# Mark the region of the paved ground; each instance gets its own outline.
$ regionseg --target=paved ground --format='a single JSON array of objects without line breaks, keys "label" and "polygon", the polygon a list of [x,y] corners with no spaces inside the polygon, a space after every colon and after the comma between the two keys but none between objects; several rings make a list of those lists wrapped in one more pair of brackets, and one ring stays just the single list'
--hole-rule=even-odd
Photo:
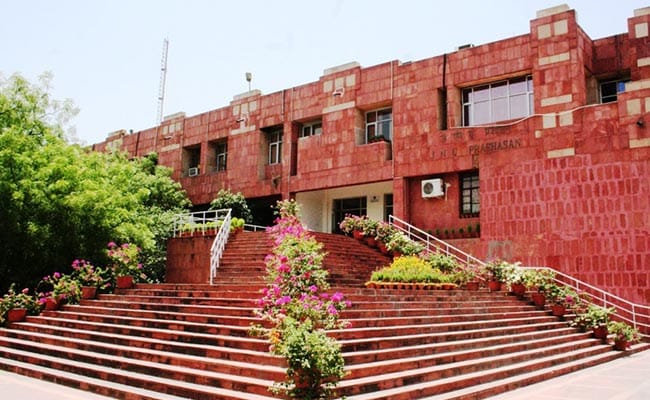
[{"label": "paved ground", "polygon": [[650,350],[627,356],[602,365],[589,368],[510,392],[491,398],[491,400],[590,400],[594,399],[603,400],[650,400]]},{"label": "paved ground", "polygon": [[[650,351],[645,351],[610,362],[604,365],[593,367],[491,398],[491,400],[581,400],[650,400]],[[0,398],[10,400],[105,400],[108,398],[6,372],[0,370]]]}]

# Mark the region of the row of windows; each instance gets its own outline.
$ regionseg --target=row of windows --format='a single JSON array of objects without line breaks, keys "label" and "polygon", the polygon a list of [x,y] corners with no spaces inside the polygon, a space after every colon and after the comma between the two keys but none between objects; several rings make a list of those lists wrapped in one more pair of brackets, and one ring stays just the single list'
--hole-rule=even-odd
[{"label": "row of windows", "polygon": [[[532,115],[534,111],[533,87],[532,76],[528,76],[515,78],[462,89],[462,126],[469,126],[480,125],[521,118]],[[377,141],[392,141],[393,133],[392,107],[365,112],[365,133],[362,144],[371,143]],[[283,132],[281,128],[267,132],[268,152],[268,165],[281,164]],[[598,87],[600,102],[604,103],[616,101],[618,94],[625,90],[626,79],[619,79],[600,82]],[[214,144],[215,160],[215,171],[225,171],[227,167],[227,143],[225,141]],[[298,137],[303,138],[322,134],[323,130],[321,120],[316,120],[302,125]],[[198,171],[199,154],[192,152],[189,168]]]}]

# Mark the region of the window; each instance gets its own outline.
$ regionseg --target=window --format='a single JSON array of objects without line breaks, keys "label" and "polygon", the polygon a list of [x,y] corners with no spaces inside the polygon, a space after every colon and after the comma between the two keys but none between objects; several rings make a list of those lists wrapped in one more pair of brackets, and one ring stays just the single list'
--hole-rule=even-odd
[{"label": "window", "polygon": [[612,102],[616,101],[618,94],[625,91],[625,83],[629,81],[629,79],[620,79],[618,80],[605,81],[599,83],[600,101],[601,103],[605,103]]},{"label": "window", "polygon": [[460,178],[460,217],[478,217],[480,210],[479,185],[479,175],[477,171],[461,175]]},{"label": "window", "polygon": [[385,194],[384,197],[384,221],[388,222],[389,221],[389,217],[393,214],[393,194]]},{"label": "window", "polygon": [[201,152],[200,146],[195,146],[193,147],[188,147],[183,149],[183,167],[185,176],[195,176],[199,175],[200,171],[200,166]]},{"label": "window", "polygon": [[215,171],[219,172],[222,171],[226,171],[227,167],[227,144],[226,140],[221,142],[217,142],[214,147],[215,151]]},{"label": "window", "polygon": [[387,108],[385,109],[375,110],[366,113],[366,132],[365,143],[369,143],[377,141],[392,141],[392,108]]},{"label": "window", "polygon": [[463,89],[462,93],[463,109],[463,126],[472,126],[525,117],[533,114],[533,84],[531,75],[519,78]]},{"label": "window", "polygon": [[299,137],[304,138],[302,137],[307,137],[315,135],[320,135],[322,132],[322,122],[321,120],[313,122],[304,124],[300,132]]},{"label": "window", "polygon": [[268,148],[268,164],[272,165],[281,163],[282,145],[282,139],[283,133],[281,129],[278,129],[267,132]]}]

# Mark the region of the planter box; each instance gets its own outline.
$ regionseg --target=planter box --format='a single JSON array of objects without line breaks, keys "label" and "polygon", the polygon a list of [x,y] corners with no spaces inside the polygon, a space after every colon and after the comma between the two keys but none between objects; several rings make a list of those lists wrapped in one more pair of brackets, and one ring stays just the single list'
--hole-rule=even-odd
[{"label": "planter box", "polygon": [[82,286],[81,291],[81,298],[84,299],[95,299],[97,292],[97,287],[86,286]]}]

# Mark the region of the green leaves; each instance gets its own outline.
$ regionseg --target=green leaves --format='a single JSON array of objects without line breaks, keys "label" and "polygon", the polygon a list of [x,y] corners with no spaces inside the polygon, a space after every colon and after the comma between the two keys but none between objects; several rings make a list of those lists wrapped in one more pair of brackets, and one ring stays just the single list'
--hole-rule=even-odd
[{"label": "green leaves", "polygon": [[[168,169],[156,165],[157,156],[153,154],[143,159],[129,160],[126,155],[91,152],[79,146],[66,143],[63,139],[63,125],[75,111],[70,104],[52,101],[43,87],[32,85],[18,75],[6,80],[0,79],[0,219],[4,227],[0,231],[0,290],[4,290],[11,280],[29,287],[51,271],[69,269],[72,261],[78,256],[102,265],[106,261],[103,249],[110,240],[135,243],[142,248],[144,260],[156,263],[152,268],[160,279],[164,270],[164,243],[171,233],[171,218],[162,215],[179,213],[191,205],[179,184],[170,179],[171,173]],[[49,86],[46,78],[44,87]]]}]

